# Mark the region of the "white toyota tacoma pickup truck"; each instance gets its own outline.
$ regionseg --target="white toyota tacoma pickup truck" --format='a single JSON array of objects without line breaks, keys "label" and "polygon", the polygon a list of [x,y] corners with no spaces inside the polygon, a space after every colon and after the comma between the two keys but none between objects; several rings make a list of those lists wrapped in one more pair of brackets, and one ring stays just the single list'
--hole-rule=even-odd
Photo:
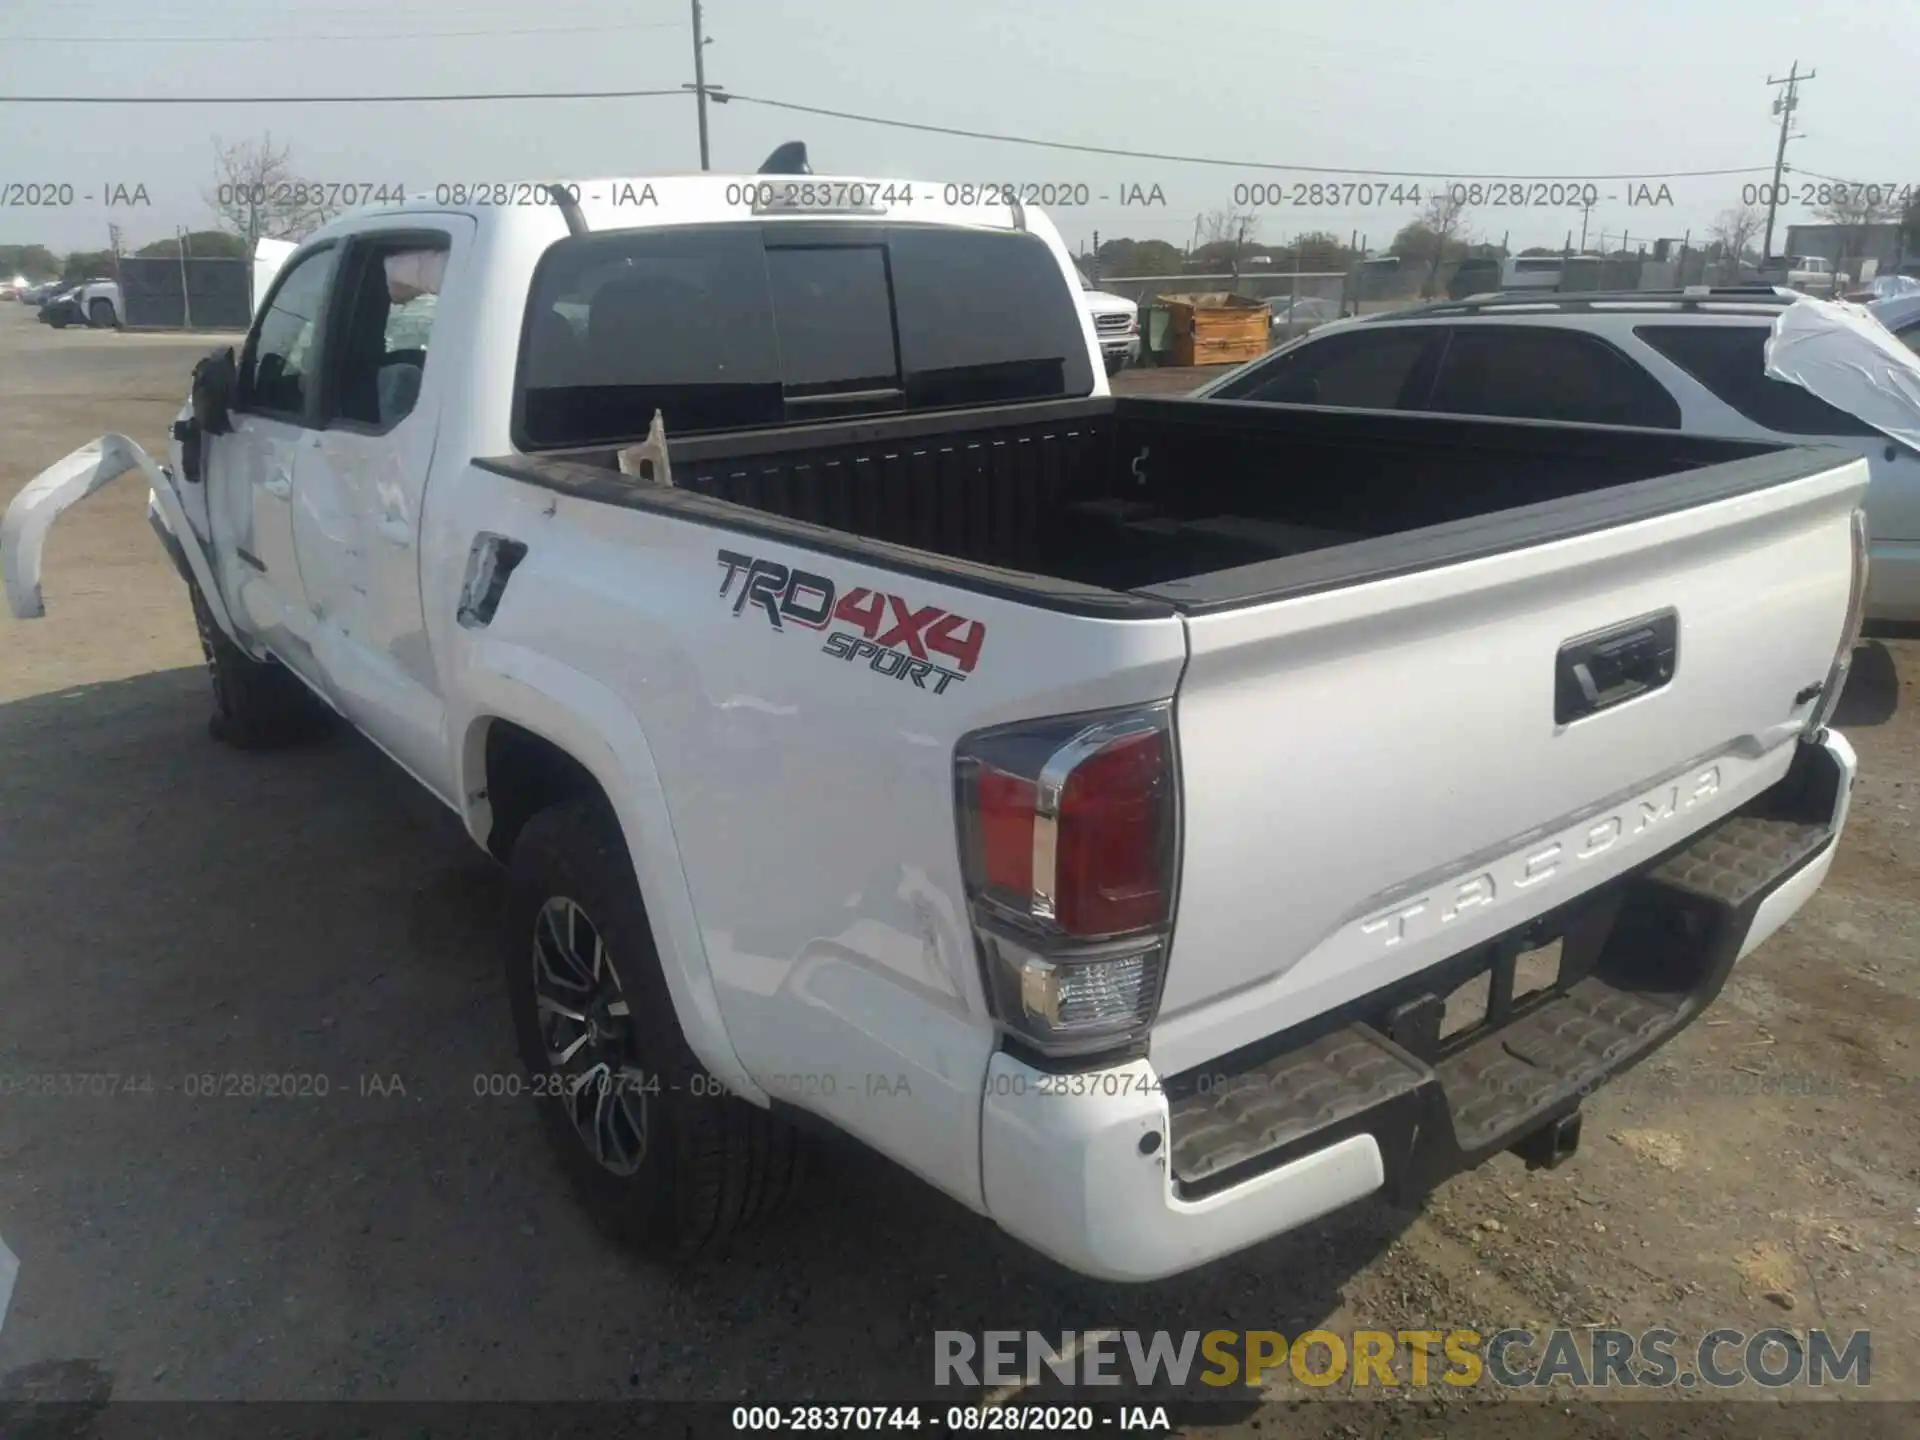
[{"label": "white toyota tacoma pickup truck", "polygon": [[536,1104],[586,1202],[612,1227],[668,1253],[715,1242],[787,1187],[803,1119],[858,1137],[1045,1254],[1094,1276],[1145,1280],[1200,1265],[1382,1190],[1408,1196],[1507,1149],[1553,1165],[1577,1143],[1581,1098],[1698,1018],[1731,971],[1820,885],[1845,817],[1855,758],[1827,722],[1847,671],[1864,585],[1863,460],[1821,450],[1641,430],[1110,395],[1069,254],[1046,216],[1005,206],[953,208],[907,182],[700,176],[524,188],[547,204],[407,205],[334,221],[286,259],[242,348],[202,361],[164,465],[112,434],[49,467],[9,508],[0,544],[14,614],[40,613],[40,544],[57,513],[120,473],[137,472],[193,602],[213,680],[215,735],[242,747],[294,740],[337,712],[443,802],[508,870],[503,977]]}]

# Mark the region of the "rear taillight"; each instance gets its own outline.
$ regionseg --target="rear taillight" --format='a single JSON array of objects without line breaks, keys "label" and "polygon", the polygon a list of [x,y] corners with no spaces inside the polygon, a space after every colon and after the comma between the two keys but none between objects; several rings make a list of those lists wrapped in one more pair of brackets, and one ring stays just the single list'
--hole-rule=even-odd
[{"label": "rear taillight", "polygon": [[1849,675],[1853,653],[1863,626],[1868,579],[1870,550],[1866,511],[1856,508],[1851,515],[1852,576],[1848,607],[1843,626],[1840,643],[1827,679],[1807,721],[1806,733],[1817,735],[1825,726],[1837,707]]},{"label": "rear taillight", "polygon": [[986,731],[964,738],[955,756],[961,851],[973,921],[995,1015],[1008,1029],[1048,1055],[1081,1056],[1142,1038],[1157,1010],[1173,903],[1178,814],[1170,714],[1165,705],[1140,710],[1062,717]]}]

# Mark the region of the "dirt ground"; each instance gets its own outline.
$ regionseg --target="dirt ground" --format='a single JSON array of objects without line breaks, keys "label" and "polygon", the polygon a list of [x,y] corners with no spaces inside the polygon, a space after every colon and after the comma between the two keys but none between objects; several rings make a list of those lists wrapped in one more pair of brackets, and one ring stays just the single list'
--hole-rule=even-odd
[{"label": "dirt ground", "polygon": [[[1582,1153],[1558,1171],[1529,1173],[1511,1156],[1452,1181],[1415,1212],[1372,1203],[1170,1283],[1127,1289],[1069,1277],[875,1157],[828,1152],[798,1208],[724,1261],[670,1274],[620,1254],[587,1224],[539,1144],[527,1101],[477,1096],[475,1078],[510,1069],[512,1049],[490,930],[497,878],[454,822],[355,737],[272,756],[241,756],[208,740],[209,702],[184,592],[144,524],[144,489],[124,480],[60,522],[48,551],[46,620],[0,623],[0,1077],[117,1075],[118,1093],[0,1094],[0,1233],[22,1264],[0,1340],[0,1398],[36,1384],[109,1386],[118,1399],[710,1399],[858,1403],[928,1392],[934,1329],[1306,1329],[1590,1326],[1872,1329],[1874,1397],[1920,1401],[1920,769],[1920,642],[1896,639],[1861,649],[1845,725],[1863,760],[1851,821],[1830,880],[1801,917],[1742,966],[1709,1017],[1591,1105]],[[0,502],[46,465],[108,428],[158,448],[204,338],[49,331],[22,307],[0,304]],[[1311,1407],[1204,1414],[1191,1434],[1363,1433]],[[203,1098],[194,1077],[238,1072],[327,1077],[325,1098]],[[1745,1434],[1747,1422],[1674,1390],[1690,1435]],[[1414,1428],[1473,1400],[1451,1393],[1400,1402]],[[1577,1434],[1629,1433],[1596,1411]]]}]

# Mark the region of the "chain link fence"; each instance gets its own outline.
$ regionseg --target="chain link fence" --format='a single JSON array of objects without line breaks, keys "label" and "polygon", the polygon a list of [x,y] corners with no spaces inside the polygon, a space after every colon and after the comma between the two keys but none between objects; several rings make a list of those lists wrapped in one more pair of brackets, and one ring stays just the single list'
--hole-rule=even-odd
[{"label": "chain link fence", "polygon": [[248,260],[220,258],[122,257],[118,264],[122,325],[129,329],[245,331],[252,315],[252,265]]}]

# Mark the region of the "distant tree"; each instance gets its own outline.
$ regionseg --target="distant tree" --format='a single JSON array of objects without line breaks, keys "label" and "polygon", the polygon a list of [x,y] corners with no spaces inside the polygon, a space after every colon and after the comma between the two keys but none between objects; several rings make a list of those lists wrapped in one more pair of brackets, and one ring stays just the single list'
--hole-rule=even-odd
[{"label": "distant tree", "polygon": [[1752,242],[1764,230],[1764,213],[1754,206],[1742,205],[1724,210],[1717,216],[1709,230],[1710,248],[1718,247],[1718,259],[1735,266],[1735,273],[1727,278],[1738,280],[1738,265],[1760,258],[1752,250]]},{"label": "distant tree", "polygon": [[88,279],[111,278],[116,273],[117,257],[111,249],[99,251],[73,252],[66,256],[60,272],[60,278],[64,283],[77,284]]},{"label": "distant tree", "polygon": [[1096,256],[1098,272],[1102,276],[1125,275],[1162,275],[1179,273],[1183,260],[1182,252],[1174,245],[1159,239],[1137,240],[1121,237],[1102,242]]},{"label": "distant tree", "polygon": [[1216,208],[1200,217],[1199,242],[1187,259],[1202,269],[1232,268],[1249,254],[1248,245],[1258,230],[1258,218],[1252,214]]},{"label": "distant tree", "polygon": [[1467,250],[1466,204],[1450,189],[1435,193],[1419,217],[1401,228],[1388,248],[1390,253],[1399,257],[1404,265],[1424,265],[1426,274],[1421,286],[1421,296],[1431,298],[1436,291],[1439,269],[1445,263],[1458,260]]},{"label": "distant tree", "polygon": [[203,197],[223,226],[244,242],[244,254],[251,255],[260,238],[299,240],[340,212],[338,204],[329,204],[323,188],[306,181],[294,171],[287,146],[275,147],[270,132],[257,141],[227,145],[214,139],[217,179],[214,189]]},{"label": "distant tree", "polygon": [[1556,247],[1532,246],[1519,251],[1519,255],[1523,257],[1533,257],[1556,256],[1563,254],[1561,249]]},{"label": "distant tree", "polygon": [[1272,252],[1276,266],[1304,271],[1345,271],[1358,256],[1347,242],[1332,232],[1317,231],[1304,233],[1287,246],[1276,248]]},{"label": "distant tree", "polygon": [[[193,258],[246,258],[248,253],[243,238],[230,232],[217,230],[202,230],[189,233],[186,238],[188,257]],[[147,244],[135,253],[141,258],[176,258],[180,251],[180,240],[174,236]]]},{"label": "distant tree", "polygon": [[10,279],[17,274],[35,281],[53,278],[61,272],[59,259],[43,245],[20,245],[16,246],[0,246],[0,276]]}]

